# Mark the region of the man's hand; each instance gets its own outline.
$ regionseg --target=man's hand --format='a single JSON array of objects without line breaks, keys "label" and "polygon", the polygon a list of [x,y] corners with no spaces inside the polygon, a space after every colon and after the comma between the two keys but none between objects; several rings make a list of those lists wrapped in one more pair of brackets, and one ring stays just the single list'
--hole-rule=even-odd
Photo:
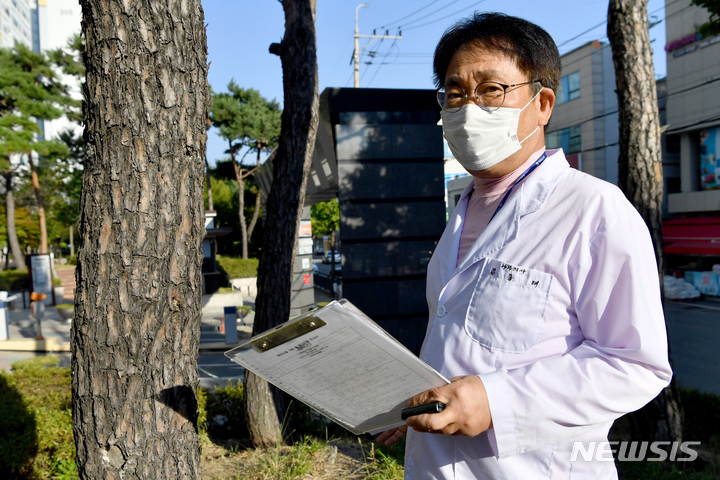
[{"label": "man's hand", "polygon": [[492,420],[485,388],[479,377],[471,376],[454,377],[449,385],[431,389],[410,399],[407,405],[412,406],[438,401],[446,405],[445,409],[438,413],[417,415],[408,418],[407,425],[419,432],[472,436],[476,436],[492,427]]},{"label": "man's hand", "polygon": [[393,445],[405,436],[407,430],[407,426],[402,426],[397,428],[386,431],[379,435],[375,440],[379,443],[383,443],[387,446]]}]

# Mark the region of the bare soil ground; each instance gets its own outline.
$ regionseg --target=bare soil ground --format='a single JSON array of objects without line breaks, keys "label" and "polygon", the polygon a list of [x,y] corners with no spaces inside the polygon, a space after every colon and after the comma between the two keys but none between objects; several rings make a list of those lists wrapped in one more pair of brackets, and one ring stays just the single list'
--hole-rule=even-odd
[{"label": "bare soil ground", "polygon": [[[270,472],[266,473],[261,465],[267,465],[274,461],[273,458],[290,450],[290,447],[281,447],[279,453],[277,450],[267,451],[259,449],[243,449],[233,452],[234,448],[231,444],[226,448],[212,443],[203,447],[202,468],[204,480],[227,480],[231,479],[268,480],[274,478]],[[312,466],[311,471],[303,476],[297,478],[320,480],[343,479],[353,480],[367,478],[367,468],[364,457],[362,445],[339,442],[330,442],[325,448],[313,453],[308,453]]]}]

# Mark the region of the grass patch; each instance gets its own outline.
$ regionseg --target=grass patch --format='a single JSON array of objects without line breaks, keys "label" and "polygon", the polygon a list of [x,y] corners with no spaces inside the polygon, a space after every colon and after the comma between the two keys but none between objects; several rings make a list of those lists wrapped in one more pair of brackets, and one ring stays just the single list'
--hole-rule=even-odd
[{"label": "grass patch", "polygon": [[[250,449],[244,410],[244,393],[242,383],[230,382],[224,386],[210,390],[198,389],[198,424],[202,454],[203,480],[247,479],[254,480],[312,478],[319,480],[337,479],[398,480],[403,477],[404,440],[390,447],[378,446],[370,435],[355,437],[300,402],[293,402],[288,406],[293,431],[285,433],[297,440],[291,445],[265,449]],[[68,368],[57,367],[58,357],[42,356],[13,364],[13,372],[0,372],[0,478],[19,479],[51,478],[64,480],[77,478],[70,409],[70,372]],[[681,390],[681,397],[686,414],[685,440],[701,441],[700,458],[692,462],[618,462],[619,478],[623,480],[643,480],[651,478],[661,480],[708,480],[720,477],[720,397],[691,390]]]},{"label": "grass patch", "polygon": [[70,369],[56,366],[58,357],[42,356],[14,363],[12,372],[0,371],[0,402],[1,406],[0,429],[3,433],[0,445],[0,471],[4,474],[3,478],[42,478],[65,479],[78,478],[75,463],[75,452],[72,433],[71,414]]},{"label": "grass patch", "polygon": [[256,277],[259,260],[254,258],[246,259],[217,255],[216,258],[218,270],[227,274],[228,278],[241,278]]}]

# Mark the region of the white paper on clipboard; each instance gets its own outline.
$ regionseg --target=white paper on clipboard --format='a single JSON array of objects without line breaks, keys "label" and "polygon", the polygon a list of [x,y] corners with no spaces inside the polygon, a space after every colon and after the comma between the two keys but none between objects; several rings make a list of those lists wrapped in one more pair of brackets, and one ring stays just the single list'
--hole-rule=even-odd
[{"label": "white paper on clipboard", "polygon": [[349,302],[343,299],[289,321],[269,331],[254,337],[247,342],[225,353],[227,357],[317,410],[355,434],[378,432],[404,424],[400,417],[408,399],[428,389],[448,384],[448,380],[422,361]]}]

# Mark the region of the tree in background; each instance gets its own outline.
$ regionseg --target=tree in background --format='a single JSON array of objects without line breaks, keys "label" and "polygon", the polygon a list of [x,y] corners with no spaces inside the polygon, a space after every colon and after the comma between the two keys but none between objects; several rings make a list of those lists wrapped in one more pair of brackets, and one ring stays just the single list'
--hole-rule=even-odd
[{"label": "tree in background", "polygon": [[[315,24],[316,0],[283,0],[282,5],[285,16],[285,33],[281,43],[271,45],[270,51],[280,55],[283,75],[284,107],[280,140],[273,163],[272,187],[267,199],[262,250],[258,270],[256,312],[253,328],[253,336],[289,319],[293,264],[295,249],[319,119],[319,103]],[[277,403],[267,382],[250,371],[245,371],[244,381],[248,427],[253,446],[272,446],[282,441],[281,423],[278,416],[286,413],[281,401]]]},{"label": "tree in background", "polygon": [[[648,24],[647,0],[609,0],[607,33],[612,48],[618,97],[620,130],[618,167],[619,186],[644,219],[651,233],[659,271],[661,290],[664,271],[664,260],[662,230],[663,177],[661,151],[661,138],[655,78]],[[680,441],[682,422],[676,386],[673,378],[672,383],[644,408],[629,417],[635,428],[636,439],[649,440]]]},{"label": "tree in background", "polygon": [[[280,123],[281,109],[276,101],[268,101],[257,90],[240,88],[232,79],[228,85],[228,93],[212,93],[212,102],[210,112],[210,119],[213,125],[218,128],[220,136],[228,142],[229,147],[227,151],[231,156],[239,188],[238,195],[239,204],[238,213],[240,223],[242,243],[242,259],[248,259],[248,242],[257,223],[261,200],[259,193],[255,196],[255,207],[253,215],[248,225],[245,216],[245,186],[244,181],[260,167],[261,153],[270,151],[276,147],[280,133]],[[252,152],[256,153],[256,161],[254,166],[246,166],[243,162],[246,156]]]},{"label": "tree in background", "polygon": [[48,215],[48,235],[50,242],[56,241],[55,248],[62,248],[67,238],[71,249],[70,254],[74,255],[74,230],[78,220],[83,172],[83,162],[85,151],[82,135],[77,135],[69,129],[59,133],[58,140],[64,143],[67,147],[69,152],[67,156],[57,158],[47,164],[44,175],[41,179],[47,193]]},{"label": "tree in background", "polygon": [[[50,199],[51,205],[50,212],[57,224],[59,232],[50,238],[55,238],[61,243],[67,230],[70,247],[70,255],[74,254],[74,244],[73,231],[77,223],[83,172],[83,163],[85,152],[82,134],[76,134],[74,128],[68,128],[58,134],[58,140],[64,143],[67,147],[69,152],[68,156],[59,157],[48,163],[48,174],[45,181],[48,186],[47,191],[54,193]],[[85,78],[85,69],[83,61],[84,49],[84,38],[80,35],[73,35],[68,41],[66,48],[60,48],[46,52],[52,64],[64,74],[69,82],[74,81],[82,88]],[[82,126],[82,112],[78,107],[82,102],[76,102],[66,107],[65,116],[72,122]]]},{"label": "tree in background", "polygon": [[720,34],[720,0],[693,0],[691,4],[705,8],[710,13],[710,17],[709,21],[699,27],[698,32],[704,37],[709,37]]},{"label": "tree in background", "polygon": [[12,158],[20,158],[27,164],[37,203],[40,232],[40,253],[47,253],[47,234],[44,204],[39,182],[35,155],[39,155],[38,160],[42,162],[44,158],[56,158],[67,154],[67,148],[62,142],[51,140],[39,140],[37,135],[42,133],[35,119],[49,120],[60,118],[68,107],[76,104],[68,94],[66,86],[61,83],[49,60],[45,55],[36,53],[21,44],[16,44],[12,50],[0,49],[0,169],[5,178],[7,230],[16,268],[23,264],[23,256],[18,244],[14,218],[13,178],[17,173],[18,165],[13,165]]},{"label": "tree in background", "polygon": [[311,207],[312,234],[315,236],[333,233],[339,224],[339,205],[337,199],[333,199],[328,201],[314,204]]},{"label": "tree in background", "polygon": [[71,327],[72,419],[80,479],[200,478],[200,453],[197,430],[197,362],[200,331],[202,283],[202,240],[204,236],[203,186],[209,94],[207,84],[207,41],[201,0],[168,0],[162,1],[82,0],[82,28],[86,41],[85,129],[84,136],[86,153],[81,202],[75,318]]}]

